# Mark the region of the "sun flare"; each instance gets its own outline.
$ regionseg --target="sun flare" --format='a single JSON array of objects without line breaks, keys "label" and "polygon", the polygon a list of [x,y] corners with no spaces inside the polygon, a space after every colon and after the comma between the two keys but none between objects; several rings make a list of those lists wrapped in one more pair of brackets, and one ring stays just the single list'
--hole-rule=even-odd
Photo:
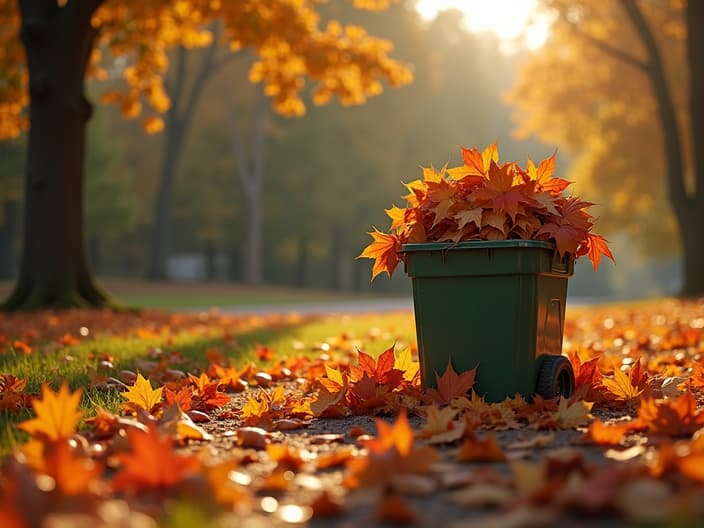
[{"label": "sun flare", "polygon": [[550,20],[546,13],[539,11],[536,0],[417,0],[416,9],[423,18],[429,20],[435,17],[438,12],[449,9],[457,9],[463,13],[465,25],[469,31],[476,33],[489,31],[495,33],[499,38],[504,49],[510,50],[522,45],[532,50],[540,48],[548,38],[550,27]]}]

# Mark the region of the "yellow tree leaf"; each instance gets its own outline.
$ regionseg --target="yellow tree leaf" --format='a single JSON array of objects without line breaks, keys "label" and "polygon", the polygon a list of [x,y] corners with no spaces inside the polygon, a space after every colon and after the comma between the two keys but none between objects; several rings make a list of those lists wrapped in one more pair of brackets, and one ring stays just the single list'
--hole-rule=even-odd
[{"label": "yellow tree leaf", "polygon": [[75,432],[75,428],[83,414],[77,410],[82,392],[81,388],[71,394],[65,381],[56,393],[45,383],[42,387],[42,400],[34,400],[32,404],[37,416],[18,425],[22,429],[34,437],[41,437],[53,441],[71,436]]},{"label": "yellow tree leaf", "polygon": [[152,389],[151,383],[138,372],[137,378],[133,386],[129,388],[126,392],[122,393],[122,397],[128,401],[123,404],[127,409],[132,409],[136,406],[150,412],[155,406],[161,402],[163,387],[156,389]]}]

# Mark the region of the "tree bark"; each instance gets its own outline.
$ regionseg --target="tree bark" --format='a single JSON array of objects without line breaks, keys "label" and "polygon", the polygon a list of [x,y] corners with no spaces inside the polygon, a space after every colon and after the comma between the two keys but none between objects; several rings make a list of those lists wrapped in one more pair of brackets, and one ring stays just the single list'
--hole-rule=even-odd
[{"label": "tree bark", "polygon": [[254,132],[252,156],[247,156],[243,139],[238,126],[235,107],[233,103],[230,114],[231,120],[231,133],[233,153],[237,164],[239,178],[247,203],[245,268],[244,273],[244,282],[248,284],[261,284],[262,212],[262,194],[264,171],[264,158],[265,126],[268,113],[268,104],[264,93],[259,89],[254,118]]},{"label": "tree bark", "polygon": [[656,102],[666,160],[666,177],[668,197],[674,213],[682,243],[682,281],[681,294],[687,296],[700,296],[704,294],[704,255],[702,233],[704,226],[704,35],[701,30],[704,20],[704,2],[689,1],[686,12],[690,105],[694,172],[696,185],[693,193],[688,193],[685,184],[685,167],[680,132],[661,54],[654,35],[636,0],[620,0],[621,5],[642,42],[648,58],[645,63],[623,51],[615,48],[608,43],[587,35],[575,26],[575,30],[589,42],[614,58],[639,69],[649,78]]},{"label": "tree bark", "polygon": [[27,56],[30,98],[29,114],[31,127],[28,138],[23,243],[19,277],[13,293],[2,307],[9,310],[51,307],[102,306],[110,303],[110,299],[95,286],[86,257],[84,244],[83,199],[86,125],[93,108],[84,95],[84,81],[87,64],[96,34],[90,23],[91,16],[103,0],[86,0],[82,2],[71,2],[60,8],[55,0],[21,0],[19,4],[22,18],[21,37]]},{"label": "tree bark", "polygon": [[15,270],[15,250],[18,232],[19,222],[19,206],[17,202],[7,200],[4,205],[4,222],[2,227],[0,227],[0,279],[10,279],[14,278]]},{"label": "tree bark", "polygon": [[687,47],[688,57],[691,130],[695,186],[686,223],[682,224],[684,263],[682,294],[690,296],[704,296],[704,30],[704,2],[689,0],[687,8],[686,22],[687,26]]}]

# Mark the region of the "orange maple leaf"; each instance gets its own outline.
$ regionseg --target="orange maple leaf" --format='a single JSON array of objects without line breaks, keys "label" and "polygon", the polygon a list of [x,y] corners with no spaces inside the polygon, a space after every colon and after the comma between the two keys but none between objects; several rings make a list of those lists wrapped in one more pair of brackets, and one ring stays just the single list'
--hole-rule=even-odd
[{"label": "orange maple leaf", "polygon": [[651,398],[644,398],[641,402],[638,413],[638,420],[653,433],[661,435],[678,436],[689,436],[704,426],[704,411],[698,409],[696,400],[690,392],[686,392],[677,398],[659,401]]},{"label": "orange maple leaf", "polygon": [[153,424],[148,424],[148,432],[144,432],[138,429],[130,429],[127,433],[127,438],[132,448],[131,453],[121,453],[116,456],[121,466],[112,483],[114,490],[137,492],[153,489],[170,487],[178,484],[198,469],[199,465],[198,459],[194,456],[176,454],[173,450],[173,440],[168,437],[162,437],[158,432]]},{"label": "orange maple leaf", "polygon": [[396,234],[385,234],[375,229],[373,232],[367,233],[375,240],[369,244],[357,258],[370,258],[375,260],[372,272],[372,281],[379,273],[386,272],[390,277],[400,261],[399,253],[401,246],[401,240]]},{"label": "orange maple leaf", "polygon": [[441,405],[448,404],[455,398],[465,396],[474,385],[477,367],[459,375],[455,372],[450,359],[447,368],[442,376],[435,373],[437,388],[428,390],[428,394],[434,402]]},{"label": "orange maple leaf", "polygon": [[485,176],[486,172],[482,155],[476,148],[468,149],[461,146],[461,152],[464,165],[464,169],[466,169],[465,175]]},{"label": "orange maple leaf", "polygon": [[375,420],[378,431],[377,438],[360,440],[360,443],[368,449],[368,456],[351,461],[349,465],[354,476],[353,480],[362,484],[373,485],[388,482],[401,474],[425,473],[430,471],[432,466],[439,458],[438,452],[430,447],[417,445],[414,441],[414,433],[408,421],[406,411],[402,410],[394,424],[390,425],[382,419]]},{"label": "orange maple leaf", "polygon": [[591,423],[586,434],[588,438],[598,445],[617,445],[621,443],[625,435],[631,432],[643,429],[639,420],[631,420],[624,422],[620,422],[613,424],[607,424],[598,419]]},{"label": "orange maple leaf", "polygon": [[42,387],[42,398],[31,403],[37,416],[17,425],[34,437],[39,437],[54,441],[71,436],[75,432],[75,428],[83,414],[77,410],[82,392],[81,388],[70,394],[68,384],[64,382],[56,393],[45,383]]},{"label": "orange maple leaf", "polygon": [[555,162],[556,150],[551,156],[542,160],[536,168],[532,160],[528,159],[527,172],[530,178],[536,181],[536,192],[546,192],[553,196],[559,196],[572,182],[559,178],[553,176],[556,166]]},{"label": "orange maple leaf", "polygon": [[45,446],[43,454],[44,458],[43,472],[53,478],[57,488],[62,494],[70,496],[79,495],[88,492],[94,481],[99,478],[103,470],[103,466],[95,462],[90,458],[79,456],[76,451],[72,449],[68,442],[64,440],[50,443]]},{"label": "orange maple leaf", "polygon": [[586,241],[586,248],[588,257],[592,263],[594,271],[598,269],[602,255],[607,257],[615,262],[614,258],[607,244],[607,240],[603,236],[588,233]]},{"label": "orange maple leaf", "polygon": [[489,432],[482,440],[472,435],[464,440],[457,453],[457,460],[465,462],[472,461],[504,461],[506,457],[493,432]]}]

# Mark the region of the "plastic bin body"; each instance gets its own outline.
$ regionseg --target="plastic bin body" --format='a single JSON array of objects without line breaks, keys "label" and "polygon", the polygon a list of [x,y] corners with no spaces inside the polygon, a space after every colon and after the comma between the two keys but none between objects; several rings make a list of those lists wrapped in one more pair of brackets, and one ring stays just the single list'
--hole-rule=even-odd
[{"label": "plastic bin body", "polygon": [[561,355],[568,278],[573,274],[573,258],[558,258],[552,243],[532,240],[462,242],[458,244],[444,243],[404,244],[406,273],[411,277],[422,383],[427,387],[436,387],[436,373],[442,375],[450,360],[457,373],[478,367],[474,390],[488,401],[496,402],[519,393],[527,398],[534,395],[540,355]]}]

